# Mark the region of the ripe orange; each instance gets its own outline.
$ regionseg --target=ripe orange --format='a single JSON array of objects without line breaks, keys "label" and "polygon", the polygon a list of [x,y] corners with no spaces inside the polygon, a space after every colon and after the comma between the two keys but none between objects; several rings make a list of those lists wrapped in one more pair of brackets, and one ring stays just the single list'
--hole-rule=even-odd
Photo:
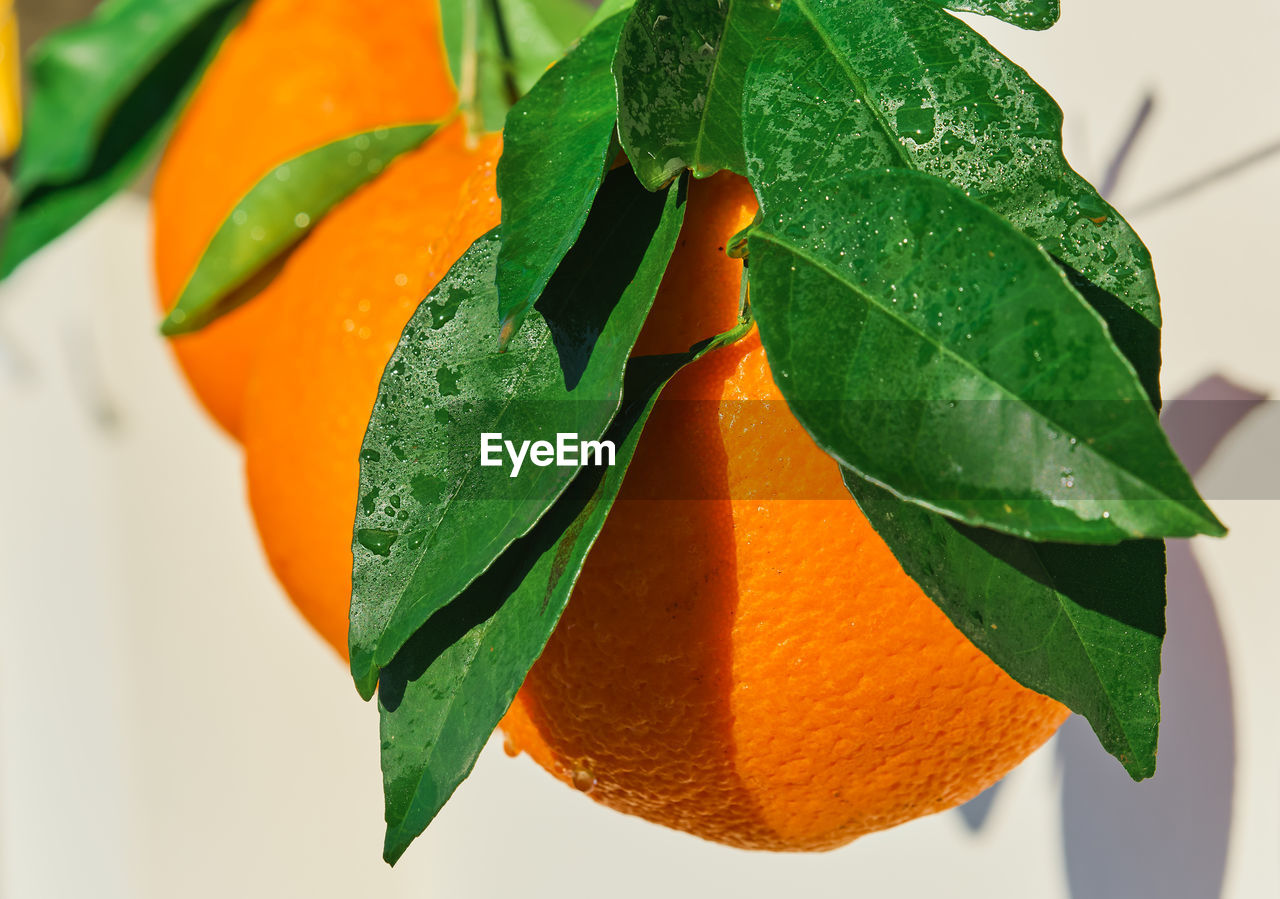
[{"label": "ripe orange", "polygon": [[245,404],[243,427],[250,501],[268,559],[296,606],[317,630],[345,657],[351,584],[351,534],[358,489],[358,454],[384,367],[416,306],[475,239],[499,223],[499,210],[494,181],[501,140],[494,134],[471,146],[461,122],[454,123],[419,149],[400,157],[385,172],[330,212],[292,255],[279,275],[255,301],[275,311],[259,325],[262,349],[255,364]]},{"label": "ripe orange", "polygon": [[[733,846],[775,850],[827,850],[863,834],[962,803],[998,779],[1050,736],[1068,713],[1062,705],[1018,685],[971,644],[904,573],[844,489],[837,468],[787,411],[755,334],[686,368],[666,389],[646,428],[620,496],[587,562],[559,625],[503,723],[510,751],[526,750],[542,767],[612,808]],[[733,323],[742,264],[723,254],[724,241],[750,221],[755,205],[748,186],[737,177],[719,176],[691,187],[687,224],[640,345],[647,352],[671,351]]]},{"label": "ripe orange", "polygon": [[[270,169],[320,145],[376,127],[440,119],[454,109],[456,98],[441,39],[438,0],[256,0],[243,23],[229,36],[200,83],[169,144],[156,176],[153,197],[155,271],[161,305],[166,310],[173,305],[210,240],[236,204]],[[173,348],[194,391],[215,419],[234,436],[240,436],[243,399],[259,337],[280,330],[279,311],[258,298],[194,334],[173,339]]]}]

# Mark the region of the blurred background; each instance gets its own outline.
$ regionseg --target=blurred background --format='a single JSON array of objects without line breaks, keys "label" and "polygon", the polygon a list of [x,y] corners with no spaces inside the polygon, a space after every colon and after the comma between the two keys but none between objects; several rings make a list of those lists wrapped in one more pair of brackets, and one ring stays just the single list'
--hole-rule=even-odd
[{"label": "blurred background", "polygon": [[[1152,249],[1165,302],[1164,384],[1167,429],[1231,534],[1227,540],[1171,543],[1162,741],[1157,776],[1133,785],[1077,719],[1006,780],[961,809],[915,822],[824,855],[790,856],[738,852],[613,813],[555,782],[526,758],[508,759],[495,742],[436,822],[393,871],[380,862],[382,818],[376,709],[358,700],[342,663],[299,619],[269,574],[247,512],[239,451],[196,407],[156,330],[145,192],[126,193],[22,267],[0,290],[0,898],[11,899],[269,896],[504,897],[778,896],[1035,897],[1042,899],[1246,899],[1280,895],[1280,726],[1276,712],[1280,594],[1277,455],[1280,451],[1280,290],[1270,267],[1280,232],[1280,123],[1275,114],[1280,74],[1280,5],[1273,0],[1226,0],[1192,13],[1137,3],[1065,0],[1061,23],[1048,33],[1024,33],[987,19],[967,19],[1046,87],[1065,109],[1068,158],[1127,215]],[[18,0],[24,43],[91,8],[84,0]]]}]

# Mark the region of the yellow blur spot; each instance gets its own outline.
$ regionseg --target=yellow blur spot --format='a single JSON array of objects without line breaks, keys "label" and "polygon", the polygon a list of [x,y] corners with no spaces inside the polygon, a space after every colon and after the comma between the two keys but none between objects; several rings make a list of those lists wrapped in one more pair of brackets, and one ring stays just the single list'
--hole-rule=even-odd
[{"label": "yellow blur spot", "polygon": [[22,124],[20,59],[17,20],[13,0],[0,0],[0,159],[10,157],[17,149],[21,138]]}]

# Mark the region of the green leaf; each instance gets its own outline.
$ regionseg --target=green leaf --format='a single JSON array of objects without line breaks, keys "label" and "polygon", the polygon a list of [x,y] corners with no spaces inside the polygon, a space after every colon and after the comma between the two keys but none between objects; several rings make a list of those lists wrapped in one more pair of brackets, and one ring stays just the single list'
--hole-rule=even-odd
[{"label": "green leaf", "polygon": [[621,143],[640,179],[652,190],[662,186],[688,167],[698,178],[726,169],[745,175],[747,171],[742,128],[743,84],[752,56],[778,17],[776,0],[727,0],[691,3],[686,0],[638,0],[625,24],[614,64],[618,103],[618,126]]},{"label": "green leaf", "polygon": [[1056,23],[1060,15],[1059,0],[937,0],[945,7],[952,10],[975,13],[994,17],[1027,30],[1044,30]]},{"label": "green leaf", "polygon": [[1164,546],[1160,540],[1131,541],[1107,547],[1032,542],[960,524],[903,500],[845,470],[845,480],[860,507],[910,575],[971,641],[1019,683],[1058,700],[1088,719],[1105,749],[1117,758],[1135,780],[1154,774],[1159,716],[1158,682],[1164,625]]},{"label": "green leaf", "polygon": [[371,696],[378,672],[429,617],[453,599],[517,538],[528,532],[573,478],[571,467],[525,465],[516,478],[512,466],[487,467],[480,464],[481,434],[498,433],[518,447],[524,441],[555,440],[561,432],[597,441],[619,408],[625,363],[652,304],[684,216],[684,183],[663,195],[647,193],[626,168],[607,177],[580,240],[565,259],[507,353],[496,352],[497,324],[493,316],[498,238],[496,230],[475,243],[416,311],[386,369],[362,450],[350,633],[352,674],[363,696]]},{"label": "green leaf", "polygon": [[635,0],[602,0],[597,8],[595,14],[587,27],[588,31],[606,20],[621,12],[629,10],[635,5]]},{"label": "green leaf", "polygon": [[303,154],[270,170],[239,202],[215,234],[160,330],[170,336],[196,330],[235,306],[235,292],[302,238],[331,208],[379,173],[397,156],[425,142],[439,126],[433,123],[382,128],[338,140]]},{"label": "green leaf", "polygon": [[91,19],[51,35],[33,50],[29,71],[30,93],[25,133],[14,179],[17,206],[5,234],[0,263],[0,277],[7,276],[25,259],[64,232],[135,177],[166,132],[211,57],[247,6],[247,0],[191,0],[182,4],[157,0],[117,0],[102,4]]},{"label": "green leaf", "polygon": [[503,152],[497,171],[497,191],[502,200],[503,239],[497,265],[498,307],[503,347],[520,328],[523,319],[580,233],[615,151],[616,97],[610,65],[626,15],[618,15],[594,29],[558,63],[551,68],[515,106],[505,129]]},{"label": "green leaf", "polygon": [[1002,55],[968,26],[935,5],[909,0],[793,0],[784,4],[777,25],[753,61],[747,76],[744,123],[750,177],[767,214],[802,216],[807,199],[828,194],[853,172],[893,166],[919,170],[946,179],[1000,214],[1092,284],[1120,299],[1158,328],[1158,296],[1149,253],[1127,223],[1064,161],[1061,142],[1062,110],[1025,72]]},{"label": "green leaf", "polygon": [[615,466],[585,468],[535,528],[510,546],[485,573],[410,639],[381,674],[379,697],[387,829],[384,856],[392,864],[425,828],[471,770],[486,741],[510,705],[528,671],[542,651],[562,613],[589,550],[599,534],[616,497],[647,417],[667,380],[684,365],[742,335],[744,327],[679,355],[635,358],[628,362],[622,407],[605,436],[618,446]]},{"label": "green leaf", "polygon": [[965,522],[1036,540],[1107,544],[1130,538],[1224,533],[1173,453],[1133,368],[1110,341],[1105,325],[1042,250],[993,212],[937,178],[899,169],[850,177],[827,197],[810,198],[806,220],[793,221],[772,213],[749,234],[753,306],[775,378],[794,413],[823,448],[845,465],[898,495]]},{"label": "green leaf", "polygon": [[501,130],[508,111],[520,96],[532,87],[549,65],[561,56],[566,46],[578,36],[591,17],[593,11],[574,0],[453,0],[441,4],[443,33],[451,71],[459,92],[460,104],[478,126],[487,131]]}]

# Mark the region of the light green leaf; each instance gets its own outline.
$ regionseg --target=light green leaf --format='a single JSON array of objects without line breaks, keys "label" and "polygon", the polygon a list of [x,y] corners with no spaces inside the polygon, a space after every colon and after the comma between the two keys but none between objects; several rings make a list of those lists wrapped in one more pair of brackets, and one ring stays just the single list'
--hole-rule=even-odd
[{"label": "light green leaf", "polygon": [[29,67],[30,98],[23,142],[14,178],[16,207],[5,232],[0,262],[0,278],[8,275],[24,260],[65,231],[135,178],[171,125],[206,64],[248,5],[247,0],[116,0],[102,4],[90,19],[51,35],[33,50]]},{"label": "light green leaf", "polygon": [[380,172],[398,155],[423,143],[436,131],[437,123],[382,128],[334,141],[273,168],[239,202],[215,234],[160,330],[170,336],[194,331],[234,307],[236,291],[305,236],[330,209]]},{"label": "light green leaf", "polygon": [[451,0],[441,4],[443,33],[451,71],[459,91],[460,105],[478,126],[487,131],[501,130],[508,111],[520,96],[527,91],[580,33],[591,17],[592,10],[574,0]]}]

